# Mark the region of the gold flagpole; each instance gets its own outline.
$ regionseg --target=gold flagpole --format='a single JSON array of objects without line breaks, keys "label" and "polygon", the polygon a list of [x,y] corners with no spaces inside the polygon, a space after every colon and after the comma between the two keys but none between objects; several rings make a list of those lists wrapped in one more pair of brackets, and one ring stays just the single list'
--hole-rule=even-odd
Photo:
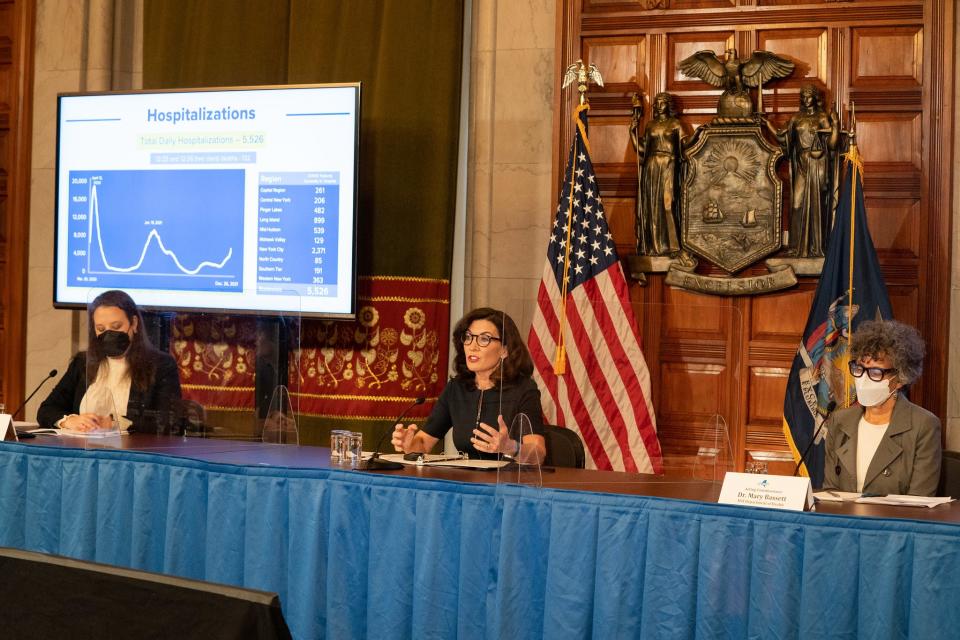
[{"label": "gold flagpole", "polygon": [[[566,232],[566,240],[564,249],[563,276],[561,284],[560,317],[556,342],[557,346],[553,365],[554,375],[564,375],[566,371],[565,347],[564,332],[566,321],[566,299],[568,287],[569,258],[571,246],[574,188],[576,173],[577,156],[574,150],[570,168],[571,175],[568,202]],[[576,107],[574,114],[574,119],[577,124],[578,130],[575,135],[579,135],[579,113],[589,107],[582,103],[583,95],[581,93],[581,104]]]},{"label": "gold flagpole", "polygon": [[[851,165],[850,231],[849,248],[848,281],[847,339],[847,358],[849,362],[850,347],[852,340],[852,325],[854,301],[853,297],[855,236],[857,174],[862,171],[862,162],[859,155],[856,143],[856,132],[855,103],[851,101],[850,144],[850,148],[846,156]],[[850,390],[851,376],[847,367],[844,371],[845,389],[845,408],[851,405]]]},{"label": "gold flagpole", "polygon": [[[572,234],[574,189],[576,176],[577,155],[575,149],[570,168],[571,173],[567,215],[566,241],[562,266],[563,276],[561,286],[560,315],[556,341],[557,346],[553,366],[554,375],[564,375],[566,371],[565,343],[566,307],[569,278],[569,262]],[[603,86],[602,78],[592,63],[589,68],[580,60],[567,67],[563,84],[564,89],[575,80],[578,85],[579,103],[574,112],[574,121],[579,135],[588,154],[589,148],[586,132],[580,119],[581,112],[590,110],[585,96],[589,81],[592,80]]]}]

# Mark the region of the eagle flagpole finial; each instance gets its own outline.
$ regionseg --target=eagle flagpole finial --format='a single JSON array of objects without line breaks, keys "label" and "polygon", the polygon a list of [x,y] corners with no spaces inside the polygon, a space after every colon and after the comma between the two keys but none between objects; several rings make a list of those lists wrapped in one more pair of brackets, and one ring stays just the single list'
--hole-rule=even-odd
[{"label": "eagle flagpole finial", "polygon": [[562,88],[565,89],[576,80],[579,94],[579,102],[582,106],[586,101],[585,96],[589,83],[592,82],[602,87],[604,86],[603,80],[598,68],[595,64],[584,65],[582,59],[578,59],[575,63],[570,64],[565,71]]}]

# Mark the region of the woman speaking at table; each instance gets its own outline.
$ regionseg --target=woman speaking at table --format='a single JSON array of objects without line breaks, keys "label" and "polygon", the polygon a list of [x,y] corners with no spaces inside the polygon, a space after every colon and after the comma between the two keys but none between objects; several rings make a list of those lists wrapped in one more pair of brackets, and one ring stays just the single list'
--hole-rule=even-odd
[{"label": "woman speaking at table", "polygon": [[913,327],[892,321],[868,321],[861,324],[852,337],[849,366],[856,388],[858,404],[835,412],[828,419],[823,488],[877,494],[934,495],[939,482],[941,462],[941,424],[935,415],[913,404],[901,393],[902,389],[916,381],[922,372],[924,342]]},{"label": "woman speaking at table", "polygon": [[445,387],[422,430],[415,425],[396,425],[391,441],[397,452],[429,452],[451,427],[457,450],[478,458],[511,457],[523,463],[540,463],[546,455],[539,390],[532,379],[533,365],[528,351],[513,320],[503,312],[489,308],[478,308],[465,315],[453,329],[452,340],[456,353],[454,364],[455,374]]},{"label": "woman speaking at table", "polygon": [[86,432],[108,427],[116,419],[127,414],[128,404],[141,403],[144,410],[161,410],[170,408],[171,403],[180,399],[181,392],[176,363],[170,355],[153,348],[144,333],[142,315],[132,298],[124,291],[112,290],[98,295],[88,306],[88,351],[76,354],[67,371],[38,409],[37,419],[41,426]]}]

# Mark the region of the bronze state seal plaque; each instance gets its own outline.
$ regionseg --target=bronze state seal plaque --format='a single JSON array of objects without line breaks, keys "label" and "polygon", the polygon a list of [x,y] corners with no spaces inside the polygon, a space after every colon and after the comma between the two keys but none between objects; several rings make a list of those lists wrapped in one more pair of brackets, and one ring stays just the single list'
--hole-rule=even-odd
[{"label": "bronze state seal plaque", "polygon": [[776,163],[782,152],[763,137],[759,126],[718,126],[704,125],[692,146],[686,150],[687,168],[681,198],[682,237],[684,246],[691,252],[713,263],[732,274],[781,249],[782,184],[776,173]]}]

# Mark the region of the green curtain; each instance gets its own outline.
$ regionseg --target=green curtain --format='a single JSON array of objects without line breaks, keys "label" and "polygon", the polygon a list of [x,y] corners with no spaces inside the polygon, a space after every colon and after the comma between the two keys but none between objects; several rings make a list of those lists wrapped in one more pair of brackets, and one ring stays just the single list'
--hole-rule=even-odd
[{"label": "green curtain", "polygon": [[144,88],[167,88],[362,81],[362,104],[358,238],[360,273],[366,275],[396,275],[446,279],[450,276],[458,142],[463,3],[458,0],[146,0],[144,8]]},{"label": "green curtain", "polygon": [[[144,85],[146,89],[344,82],[362,82],[357,236],[360,320],[356,323],[303,323],[299,368],[291,371],[291,390],[301,398],[301,442],[326,443],[330,428],[360,429],[371,437],[383,431],[386,415],[394,416],[416,396],[436,398],[446,381],[449,334],[449,292],[455,204],[464,5],[462,0],[144,0]],[[234,375],[229,384],[223,378],[206,380],[208,353],[223,348],[192,337],[194,344],[177,343],[186,355],[180,360],[185,392],[213,410],[210,423],[250,423],[240,414],[231,415],[231,403],[204,402],[203,392],[223,400],[223,388],[245,398],[232,408],[250,411],[253,393],[250,368],[243,369],[245,346],[235,339],[217,357],[214,369]],[[413,413],[422,419],[431,402]]]}]

